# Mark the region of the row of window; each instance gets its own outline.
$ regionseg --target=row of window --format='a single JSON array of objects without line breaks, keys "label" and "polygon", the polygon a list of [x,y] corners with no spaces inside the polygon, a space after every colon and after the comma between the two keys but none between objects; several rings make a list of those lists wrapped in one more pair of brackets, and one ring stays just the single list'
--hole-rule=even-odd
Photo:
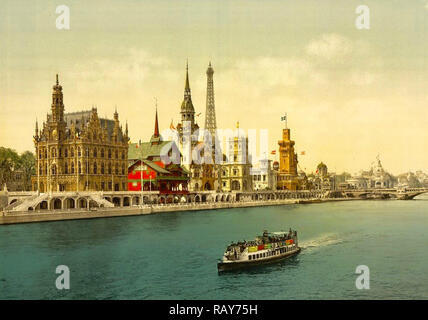
[{"label": "row of window", "polygon": [[265,253],[253,254],[248,256],[249,260],[254,260],[267,257],[274,256],[291,251],[292,249],[293,248],[283,247],[285,248],[280,248],[279,250],[264,252]]},{"label": "row of window", "polygon": [[[114,166],[114,170],[112,169],[112,165],[108,163],[107,169],[104,164],[105,163],[101,163],[100,169],[95,161],[94,162],[92,166],[84,164],[84,169],[86,174],[113,174],[113,171],[117,175],[119,175],[119,171],[122,175],[126,174],[125,164],[122,164],[120,171],[119,165]],[[66,162],[63,168],[63,174],[75,174],[75,166],[73,161],[70,166]],[[47,175],[48,169],[47,165],[44,166],[40,165],[39,168],[39,175],[43,175],[43,174]],[[53,175],[57,174],[57,167],[54,163],[51,167],[51,174]],[[78,169],[77,171],[80,175],[82,172],[82,167],[80,161],[78,163]]]},{"label": "row of window", "polygon": [[[85,152],[85,156],[92,156],[95,158],[97,158],[99,154],[101,158],[105,158],[105,151],[102,147],[99,151],[96,147],[91,151],[86,147]],[[59,148],[57,154],[57,150],[55,147],[51,149],[50,156],[53,158],[59,157],[60,159],[63,155],[62,148]],[[64,158],[71,157],[75,157],[75,151],[73,147],[69,149],[67,148],[64,149]],[[47,150],[48,149],[44,148],[39,151],[39,159],[47,158]],[[108,159],[112,158],[113,153],[111,149],[108,149],[107,152]],[[82,156],[82,151],[79,146],[77,149],[77,156],[80,157]],[[125,151],[120,151],[120,157],[123,161],[125,158]],[[114,154],[115,158],[119,160],[119,151],[115,149]]]},{"label": "row of window", "polygon": [[254,175],[253,178],[254,181],[266,181],[266,175]]}]

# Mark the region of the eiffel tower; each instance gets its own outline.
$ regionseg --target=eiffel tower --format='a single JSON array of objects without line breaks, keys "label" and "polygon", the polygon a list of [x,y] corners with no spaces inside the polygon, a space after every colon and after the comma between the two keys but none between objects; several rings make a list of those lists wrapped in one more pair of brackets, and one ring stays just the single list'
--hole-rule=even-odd
[{"label": "eiffel tower", "polygon": [[215,103],[214,100],[214,90],[213,77],[214,71],[212,67],[210,61],[208,68],[206,72],[207,76],[207,92],[206,105],[205,126],[205,130],[208,130],[210,133],[212,138],[214,139],[215,137],[217,127],[216,124]]}]

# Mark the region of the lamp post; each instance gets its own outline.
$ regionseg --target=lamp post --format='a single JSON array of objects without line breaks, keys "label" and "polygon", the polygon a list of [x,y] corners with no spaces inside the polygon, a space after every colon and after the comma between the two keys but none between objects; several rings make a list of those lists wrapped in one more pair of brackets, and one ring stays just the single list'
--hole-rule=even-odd
[{"label": "lamp post", "polygon": [[141,153],[140,151],[140,179],[141,183],[140,181],[141,193],[141,199],[140,204],[142,208],[143,205],[143,162],[142,157],[143,159],[142,152],[140,149]]}]

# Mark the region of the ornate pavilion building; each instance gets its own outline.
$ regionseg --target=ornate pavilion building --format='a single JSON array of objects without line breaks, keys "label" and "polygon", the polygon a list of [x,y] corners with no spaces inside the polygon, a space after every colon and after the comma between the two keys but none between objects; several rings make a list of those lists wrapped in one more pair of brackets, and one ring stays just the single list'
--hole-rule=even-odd
[{"label": "ornate pavilion building", "polygon": [[59,83],[57,74],[56,83],[53,87],[51,114],[47,114],[47,120],[43,124],[43,128],[39,131],[37,121],[35,131],[34,140],[36,155],[36,175],[32,177],[32,190],[42,192],[65,191],[82,191],[86,190],[99,191],[104,190],[108,191],[112,190],[119,191],[127,190],[127,174],[128,128],[123,132],[117,111],[114,114],[114,120],[99,118],[95,107],[87,111],[68,113],[64,113],[64,108],[62,87]]},{"label": "ornate pavilion building", "polygon": [[189,175],[187,170],[180,165],[181,155],[176,144],[172,141],[164,141],[159,132],[157,110],[156,111],[155,126],[154,133],[149,142],[130,143],[128,151],[129,166],[128,167],[128,191],[158,191],[164,194],[183,194],[188,193],[188,189]]}]

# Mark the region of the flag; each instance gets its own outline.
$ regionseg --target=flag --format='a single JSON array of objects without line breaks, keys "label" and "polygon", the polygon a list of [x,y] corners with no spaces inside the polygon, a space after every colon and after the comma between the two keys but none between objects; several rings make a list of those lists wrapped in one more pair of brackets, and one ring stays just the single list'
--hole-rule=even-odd
[{"label": "flag", "polygon": [[281,121],[286,121],[287,119],[287,115],[286,114],[283,116],[281,116]]},{"label": "flag", "polygon": [[200,116],[202,114],[200,113],[199,113],[195,116]]},{"label": "flag", "polygon": [[305,155],[305,151],[301,151],[301,155]]},{"label": "flag", "polygon": [[276,154],[276,150],[274,150],[270,152],[272,153],[270,154],[275,155]]},{"label": "flag", "polygon": [[176,130],[176,129],[173,124],[173,122],[171,119],[170,129],[172,130]]}]

